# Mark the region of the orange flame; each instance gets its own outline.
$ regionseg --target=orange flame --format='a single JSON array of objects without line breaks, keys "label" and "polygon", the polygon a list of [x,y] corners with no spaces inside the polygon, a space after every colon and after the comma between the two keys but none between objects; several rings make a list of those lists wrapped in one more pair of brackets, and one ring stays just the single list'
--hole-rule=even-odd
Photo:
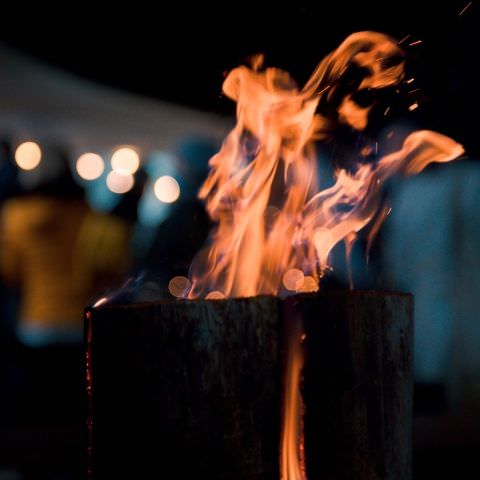
[{"label": "orange flame", "polygon": [[[350,36],[321,62],[303,89],[299,89],[288,73],[275,68],[260,69],[262,57],[254,58],[254,68],[238,67],[230,72],[223,85],[223,92],[237,103],[237,124],[224,141],[222,148],[210,161],[211,172],[198,194],[206,203],[209,214],[219,224],[211,237],[211,244],[196,257],[191,269],[192,286],[189,298],[205,297],[215,291],[214,297],[246,297],[261,294],[283,294],[285,275],[299,270],[308,280],[308,288],[311,292],[329,267],[329,255],[335,245],[344,240],[350,250],[357,232],[379,217],[382,183],[397,172],[409,175],[417,173],[430,163],[450,161],[462,154],[463,148],[451,139],[435,132],[419,131],[408,136],[400,150],[381,158],[374,164],[361,163],[353,173],[343,169],[336,170],[336,184],[325,190],[318,192],[314,141],[328,139],[335,125],[346,125],[357,131],[366,129],[372,105],[362,106],[355,102],[355,92],[394,86],[404,80],[404,55],[397,43],[385,35],[374,32],[359,32]],[[343,94],[339,85],[342,77],[351,64],[365,72],[354,92]],[[293,291],[302,291],[304,287],[299,274]]]},{"label": "orange flame", "polygon": [[284,400],[282,433],[281,442],[280,471],[282,480],[306,480],[306,470],[304,454],[303,427],[303,411],[304,407],[300,390],[301,377],[304,364],[304,352],[302,346],[305,336],[301,319],[295,313],[294,309],[290,308],[290,317],[286,319],[288,332],[288,339],[286,347],[286,365],[284,375]]}]

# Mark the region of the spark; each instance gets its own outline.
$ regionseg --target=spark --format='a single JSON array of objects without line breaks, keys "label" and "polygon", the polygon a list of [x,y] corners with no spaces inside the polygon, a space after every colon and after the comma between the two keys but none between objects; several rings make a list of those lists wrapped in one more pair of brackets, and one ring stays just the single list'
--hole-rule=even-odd
[{"label": "spark", "polygon": [[407,84],[410,84],[414,82],[414,77],[411,78],[407,80],[406,81]]},{"label": "spark", "polygon": [[409,91],[408,93],[412,94],[413,93],[414,93],[421,90],[419,89],[421,88],[416,88],[414,89]]},{"label": "spark", "polygon": [[384,112],[384,116],[387,116],[390,110],[390,106],[388,106]]},{"label": "spark", "polygon": [[416,40],[416,41],[409,43],[409,46],[414,46],[418,45],[422,43],[422,40]]},{"label": "spark", "polygon": [[470,1],[460,12],[458,16],[462,16],[470,7],[472,5],[473,1]]},{"label": "spark", "polygon": [[319,95],[323,93],[330,88],[331,88],[331,85],[327,85],[327,86],[322,89],[322,90],[317,93],[317,95]]},{"label": "spark", "polygon": [[417,102],[414,103],[408,107],[409,111],[413,111],[419,107],[417,106],[419,106]]},{"label": "spark", "polygon": [[96,308],[106,303],[107,303],[108,299],[107,297],[103,297],[97,301],[93,306],[93,308]]},{"label": "spark", "polygon": [[409,37],[410,39],[411,34],[408,34],[397,43],[400,45],[405,42]]}]

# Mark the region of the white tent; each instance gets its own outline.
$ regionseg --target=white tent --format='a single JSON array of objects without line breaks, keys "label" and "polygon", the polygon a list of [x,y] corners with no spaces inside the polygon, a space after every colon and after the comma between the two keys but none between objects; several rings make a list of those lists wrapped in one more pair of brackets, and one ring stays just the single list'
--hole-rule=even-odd
[{"label": "white tent", "polygon": [[194,135],[220,141],[229,129],[231,121],[222,117],[120,91],[85,80],[35,60],[0,44],[0,136],[15,141],[30,139],[59,143],[75,151],[88,150],[104,151],[123,144],[133,145],[145,153],[151,150],[168,150],[180,139]]}]

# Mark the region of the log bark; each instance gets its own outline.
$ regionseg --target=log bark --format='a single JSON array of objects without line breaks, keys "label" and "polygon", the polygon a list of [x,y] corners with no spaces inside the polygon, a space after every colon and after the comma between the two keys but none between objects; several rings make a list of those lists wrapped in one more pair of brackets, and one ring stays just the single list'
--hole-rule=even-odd
[{"label": "log bark", "polygon": [[283,366],[289,322],[302,320],[306,336],[306,360],[302,389],[305,405],[305,443],[308,479],[408,480],[410,476],[412,372],[412,297],[404,294],[372,292],[341,292],[298,296],[282,301],[274,297],[261,297],[215,301],[176,301],[122,306],[108,305],[86,311],[86,332],[89,372],[91,431],[90,459],[91,476],[94,480],[115,479],[201,478],[234,480],[279,479],[279,452],[281,431]]}]

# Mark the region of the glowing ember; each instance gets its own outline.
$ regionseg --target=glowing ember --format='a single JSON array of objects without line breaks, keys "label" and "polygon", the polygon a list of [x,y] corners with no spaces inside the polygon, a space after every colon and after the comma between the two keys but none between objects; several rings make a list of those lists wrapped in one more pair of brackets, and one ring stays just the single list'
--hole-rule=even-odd
[{"label": "glowing ember", "polygon": [[108,302],[108,298],[107,297],[103,297],[101,298],[93,304],[92,308],[96,308],[102,305],[107,303]]},{"label": "glowing ember", "polygon": [[469,9],[473,2],[471,1],[460,11],[459,16],[461,16]]},{"label": "glowing ember", "polygon": [[422,43],[422,40],[419,40],[412,42],[408,45],[410,46],[414,46],[418,45]]}]

